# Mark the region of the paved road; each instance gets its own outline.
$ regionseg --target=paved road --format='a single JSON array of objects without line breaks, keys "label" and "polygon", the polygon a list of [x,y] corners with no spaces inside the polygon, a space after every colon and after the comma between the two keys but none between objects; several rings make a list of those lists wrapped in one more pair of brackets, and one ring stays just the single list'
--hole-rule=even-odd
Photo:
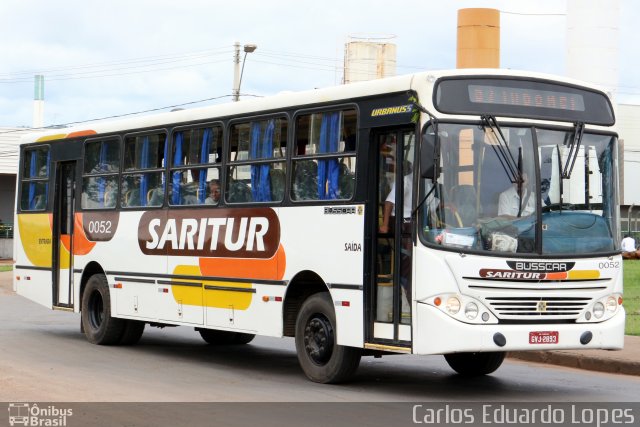
[{"label": "paved road", "polygon": [[336,402],[513,401],[550,401],[554,402],[589,401],[640,401],[640,377],[598,373],[510,360],[491,376],[468,380],[453,374],[441,356],[386,356],[380,359],[364,358],[355,380],[351,384],[338,386],[318,385],[307,380],[298,367],[292,339],[257,338],[249,345],[237,347],[215,347],[206,345],[191,328],[148,328],[138,346],[130,347],[109,347],[90,345],[79,331],[79,315],[49,310],[10,292],[5,287],[0,294],[0,401],[117,402],[218,402]]}]

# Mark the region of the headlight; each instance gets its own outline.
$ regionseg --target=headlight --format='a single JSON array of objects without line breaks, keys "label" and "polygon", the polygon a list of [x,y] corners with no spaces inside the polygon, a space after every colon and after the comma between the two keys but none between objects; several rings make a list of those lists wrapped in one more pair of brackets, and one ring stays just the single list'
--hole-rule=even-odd
[{"label": "headlight", "polygon": [[443,313],[461,322],[471,324],[497,324],[498,320],[482,302],[469,296],[460,294],[449,293],[447,294],[434,295],[418,301],[419,302],[431,305],[439,310]]},{"label": "headlight", "polygon": [[472,302],[465,305],[465,315],[468,319],[473,320],[477,317],[478,313],[478,305]]},{"label": "headlight", "polygon": [[617,314],[622,305],[622,295],[618,293],[613,293],[602,297],[594,301],[593,305],[588,307],[584,312],[583,316],[577,322],[600,322],[609,320]]},{"label": "headlight", "polygon": [[457,314],[460,310],[460,301],[458,298],[454,297],[449,297],[446,304],[446,309],[449,313],[453,315]]},{"label": "headlight", "polygon": [[594,306],[593,310],[594,316],[598,319],[602,318],[602,317],[604,314],[605,309],[604,304],[600,303],[602,302],[597,302]]}]

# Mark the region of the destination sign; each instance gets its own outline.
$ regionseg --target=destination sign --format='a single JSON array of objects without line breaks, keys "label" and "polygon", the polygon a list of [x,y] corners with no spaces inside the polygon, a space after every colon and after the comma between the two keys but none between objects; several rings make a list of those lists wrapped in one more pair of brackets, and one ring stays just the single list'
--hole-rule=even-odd
[{"label": "destination sign", "polygon": [[584,97],[580,94],[557,91],[540,90],[512,87],[504,87],[489,85],[477,85],[469,84],[468,89],[469,99],[471,103],[497,104],[517,106],[550,108],[554,109],[578,111],[585,111]]},{"label": "destination sign", "polygon": [[437,110],[445,114],[506,117],[512,117],[602,125],[610,126],[615,123],[612,105],[606,94],[598,90],[557,81],[509,76],[456,76],[442,78],[436,81],[433,102]]}]

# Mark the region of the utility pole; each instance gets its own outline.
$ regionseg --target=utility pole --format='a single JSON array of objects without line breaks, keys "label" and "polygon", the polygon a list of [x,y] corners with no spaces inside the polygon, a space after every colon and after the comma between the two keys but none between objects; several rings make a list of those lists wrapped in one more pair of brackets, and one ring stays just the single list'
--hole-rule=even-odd
[{"label": "utility pole", "polygon": [[232,91],[233,101],[236,102],[239,100],[239,93],[240,87],[239,89],[240,77],[240,43],[235,41],[234,46],[234,74],[233,87]]},{"label": "utility pole", "polygon": [[240,67],[240,43],[235,41],[234,46],[234,80],[232,93],[234,102],[239,100],[240,89],[244,67],[245,62],[247,54],[255,51],[257,47],[255,44],[245,44],[243,48],[244,56],[242,62],[242,70]]}]

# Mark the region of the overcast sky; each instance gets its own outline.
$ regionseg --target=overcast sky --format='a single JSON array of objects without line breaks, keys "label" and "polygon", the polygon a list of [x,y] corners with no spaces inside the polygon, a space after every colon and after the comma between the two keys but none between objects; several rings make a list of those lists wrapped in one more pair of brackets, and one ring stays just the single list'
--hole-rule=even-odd
[{"label": "overcast sky", "polygon": [[[345,1],[261,0],[110,0],[106,1],[74,0],[0,0],[0,126],[30,126],[32,122],[33,74],[45,74],[45,125],[55,125],[170,106],[230,95],[233,77],[233,42],[255,43],[259,48],[247,57],[241,93],[255,95],[268,95],[287,90],[301,90],[332,85],[341,82],[344,44],[350,35],[395,36],[392,41],[397,45],[397,74],[403,74],[430,69],[455,68],[457,10],[466,7],[489,7],[501,10],[501,67],[565,74],[566,6],[564,0],[447,0]],[[640,103],[640,46],[639,42],[640,1],[620,0],[618,102]],[[230,100],[224,99],[194,104],[198,106]]]}]

